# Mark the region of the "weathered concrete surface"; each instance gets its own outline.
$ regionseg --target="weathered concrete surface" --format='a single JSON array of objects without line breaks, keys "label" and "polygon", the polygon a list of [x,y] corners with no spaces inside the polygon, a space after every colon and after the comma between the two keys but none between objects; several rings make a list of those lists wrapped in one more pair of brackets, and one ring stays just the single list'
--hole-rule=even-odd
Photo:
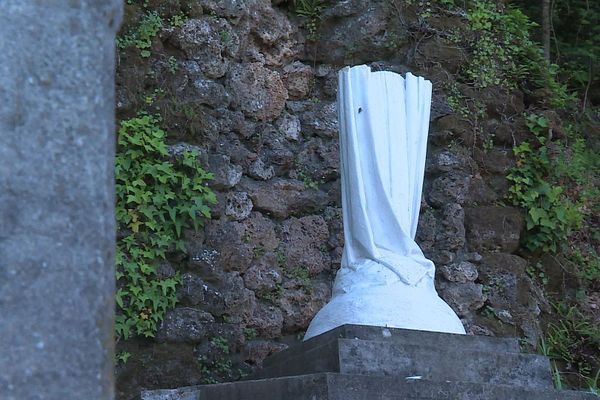
[{"label": "weathered concrete surface", "polygon": [[443,349],[437,346],[401,345],[382,342],[340,339],[338,355],[341,373],[372,375],[395,375],[402,378],[418,375],[427,380],[442,381],[446,380],[488,384],[508,384],[532,389],[553,387],[548,359],[542,356],[533,354],[493,353],[457,348],[449,348]]},{"label": "weathered concrete surface", "polygon": [[122,0],[5,0],[0,3],[0,184],[0,395],[4,400],[67,399],[113,399],[114,266],[115,234],[114,209],[114,38],[121,18]]},{"label": "weathered concrete surface", "polygon": [[358,339],[364,341],[370,341],[387,342],[395,344],[437,346],[442,350],[451,349],[467,349],[473,351],[480,351],[506,353],[519,353],[519,345],[516,338],[501,338],[481,336],[471,336],[434,332],[423,331],[348,324],[341,326],[286,350],[273,355],[265,360],[264,366],[267,367],[286,362],[293,357],[301,356],[311,350],[334,342],[337,349],[337,339]]},{"label": "weathered concrete surface", "polygon": [[549,389],[535,389],[505,385],[495,385],[447,381],[441,382],[434,382],[416,378],[408,379],[400,379],[394,376],[375,376],[324,373],[318,374],[250,381],[191,387],[180,389],[142,392],[142,400],[240,400],[261,399],[312,400],[362,400],[366,399],[393,400],[438,400],[442,399],[465,400],[591,400],[598,398],[591,394],[571,391],[560,391]]},{"label": "weathered concrete surface", "polygon": [[259,377],[271,377],[300,375],[321,372],[337,372],[348,374],[395,376],[402,378],[413,376],[420,376],[424,379],[438,381],[456,381],[495,384],[507,384],[531,388],[552,388],[552,381],[548,359],[538,355],[476,351],[463,347],[445,347],[441,344],[424,343],[419,345],[410,345],[380,341],[369,341],[353,339],[338,339],[337,341],[311,349],[305,353],[264,369]]}]

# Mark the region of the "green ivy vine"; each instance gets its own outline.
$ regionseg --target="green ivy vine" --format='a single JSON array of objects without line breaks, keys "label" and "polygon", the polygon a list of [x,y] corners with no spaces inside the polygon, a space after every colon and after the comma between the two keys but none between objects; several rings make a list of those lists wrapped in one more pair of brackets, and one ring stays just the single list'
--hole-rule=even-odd
[{"label": "green ivy vine", "polygon": [[118,133],[118,149],[116,159],[116,216],[119,230],[116,260],[118,289],[116,295],[117,308],[116,333],[118,338],[127,339],[134,334],[149,337],[154,336],[159,322],[163,319],[166,311],[176,304],[176,287],[180,280],[180,276],[162,277],[157,274],[161,263],[166,262],[168,254],[187,251],[181,233],[186,229],[198,229],[202,224],[202,219],[210,217],[209,205],[216,202],[215,194],[206,185],[207,180],[212,179],[212,175],[202,169],[198,161],[198,152],[188,150],[177,157],[169,154],[166,142],[166,133],[159,127],[160,117],[142,113],[133,118],[121,121]]}]

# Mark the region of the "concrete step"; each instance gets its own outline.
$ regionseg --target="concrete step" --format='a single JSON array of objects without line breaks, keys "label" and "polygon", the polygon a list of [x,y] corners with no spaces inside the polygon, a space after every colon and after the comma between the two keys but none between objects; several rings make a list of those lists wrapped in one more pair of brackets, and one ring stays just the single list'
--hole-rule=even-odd
[{"label": "concrete step", "polygon": [[596,396],[588,393],[547,389],[535,389],[508,385],[471,383],[450,381],[434,382],[421,379],[402,379],[390,376],[375,376],[329,373],[322,373],[308,375],[199,386],[170,390],[146,391],[142,393],[142,400],[280,400],[452,400],[597,400]]},{"label": "concrete step", "polygon": [[340,339],[354,339],[382,341],[412,345],[424,345],[432,347],[438,347],[444,351],[451,348],[504,353],[519,353],[519,345],[516,338],[500,338],[481,336],[460,335],[435,332],[357,325],[343,325],[282,352],[276,354],[265,360],[264,366],[267,367],[304,353],[313,348],[322,346]]},{"label": "concrete step", "polygon": [[389,341],[352,339],[338,338],[316,347],[308,348],[302,353],[296,353],[255,373],[250,379],[256,379],[309,374],[321,372],[336,372],[348,374],[395,376],[399,378],[418,376],[430,381],[456,381],[495,384],[506,384],[534,388],[553,388],[548,358],[538,355],[528,354],[491,352],[453,347],[449,346],[442,349],[438,343],[434,347],[430,341],[418,345]]}]

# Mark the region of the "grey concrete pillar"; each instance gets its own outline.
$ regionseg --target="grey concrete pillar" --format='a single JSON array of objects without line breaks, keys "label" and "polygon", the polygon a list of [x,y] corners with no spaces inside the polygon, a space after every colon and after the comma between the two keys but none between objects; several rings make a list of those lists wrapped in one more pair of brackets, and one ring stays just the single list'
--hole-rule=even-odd
[{"label": "grey concrete pillar", "polygon": [[114,252],[115,246],[114,198],[114,38],[122,13],[121,0],[0,0],[0,400],[69,399],[113,399]]}]

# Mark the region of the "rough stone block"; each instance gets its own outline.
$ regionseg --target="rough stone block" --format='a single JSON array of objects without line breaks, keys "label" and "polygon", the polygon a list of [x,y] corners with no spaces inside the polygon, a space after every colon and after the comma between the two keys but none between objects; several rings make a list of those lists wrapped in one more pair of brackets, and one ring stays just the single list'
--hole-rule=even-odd
[{"label": "rough stone block", "polygon": [[484,206],[480,207],[467,208],[465,211],[465,222],[467,233],[467,240],[472,250],[477,251],[500,251],[508,253],[516,251],[519,246],[520,234],[524,227],[524,219],[522,213],[517,208],[494,206]]},{"label": "rough stone block", "polygon": [[120,23],[123,2],[116,0],[40,1],[26,0],[5,0],[0,3],[0,143],[0,314],[0,398],[6,400],[113,399],[115,250],[114,194],[115,111],[114,80],[115,34]]},{"label": "rough stone block", "polygon": [[142,400],[248,400],[253,399],[318,400],[363,400],[367,399],[390,400],[439,400],[443,399],[464,400],[591,400],[598,398],[593,394],[571,391],[560,391],[549,389],[534,389],[502,385],[494,385],[447,381],[443,382],[434,382],[415,377],[408,379],[400,379],[394,377],[323,373],[319,374],[220,384],[190,387],[172,390],[148,391],[142,392]]},{"label": "rough stone block", "polygon": [[318,372],[337,372],[345,374],[396,376],[401,379],[413,376],[420,376],[424,379],[435,381],[456,381],[482,383],[507,384],[532,388],[552,388],[552,382],[548,360],[542,356],[527,354],[488,352],[442,346],[438,343],[431,345],[424,344],[410,345],[380,341],[366,341],[354,339],[337,339],[339,340],[312,349],[296,357],[287,359],[282,363],[267,367],[259,376],[264,377],[286,376],[308,374]]},{"label": "rough stone block", "polygon": [[446,348],[460,348],[479,351],[518,353],[519,349],[518,341],[513,338],[500,338],[480,336],[472,336],[402,329],[378,327],[362,325],[343,325],[300,344],[283,352],[275,354],[265,361],[265,366],[270,366],[283,362],[287,359],[301,355],[313,349],[344,338],[351,339],[383,341],[411,345],[425,344],[432,345],[443,343]]}]

